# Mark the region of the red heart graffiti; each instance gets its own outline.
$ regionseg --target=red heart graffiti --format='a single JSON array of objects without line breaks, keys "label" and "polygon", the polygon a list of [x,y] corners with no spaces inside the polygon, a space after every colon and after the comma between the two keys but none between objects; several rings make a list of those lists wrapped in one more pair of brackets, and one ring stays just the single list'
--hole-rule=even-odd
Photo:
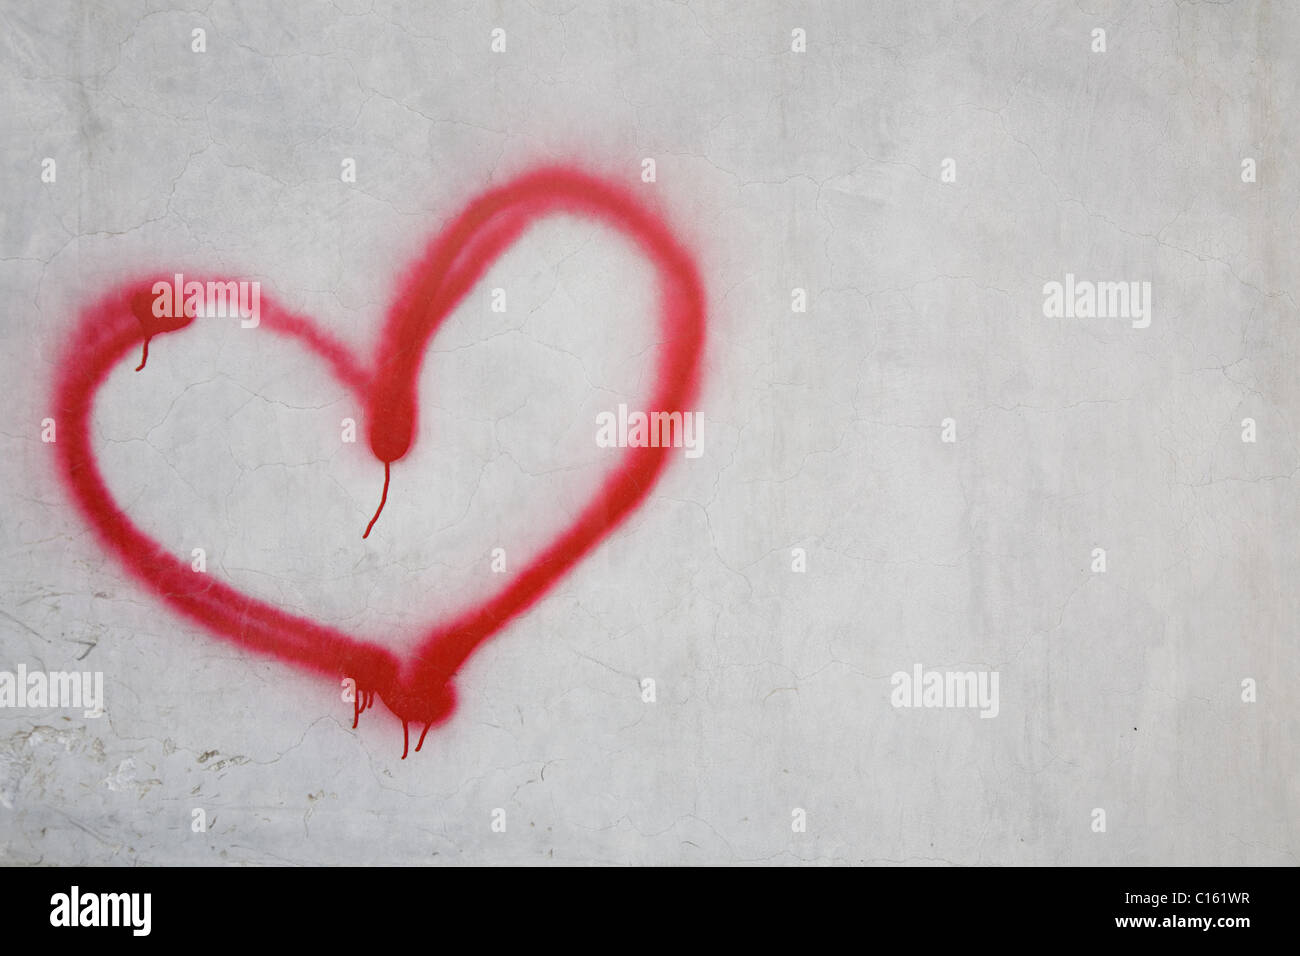
[{"label": "red heart graffiti", "polygon": [[[403,724],[405,759],[409,723],[425,724],[416,747],[418,751],[430,727],[447,720],[456,705],[452,678],[477,647],[536,602],[643,501],[667,463],[668,447],[627,448],[622,462],[565,529],[495,595],[448,620],[429,627],[409,658],[307,618],[294,616],[192,569],[138,529],[106,489],[92,441],[90,421],[95,395],[116,363],[154,336],[184,329],[194,315],[155,318],[152,308],[154,279],[124,285],[86,309],[60,365],[55,388],[60,474],[80,513],[133,576],[177,611],[235,644],[335,678],[352,677],[357,684],[354,718],[373,702],[375,692]],[[538,218],[565,213],[596,220],[627,234],[659,271],[661,342],[651,409],[684,411],[697,394],[706,302],[695,263],[661,220],[623,190],[576,170],[549,168],[529,173],[472,201],[427,248],[388,314],[371,366],[358,362],[348,348],[300,317],[262,297],[260,327],[296,341],[325,361],[336,377],[361,399],[371,451],[385,464],[385,498],[389,465],[405,455],[417,433],[417,379],[427,345],[440,325],[495,260]]]}]

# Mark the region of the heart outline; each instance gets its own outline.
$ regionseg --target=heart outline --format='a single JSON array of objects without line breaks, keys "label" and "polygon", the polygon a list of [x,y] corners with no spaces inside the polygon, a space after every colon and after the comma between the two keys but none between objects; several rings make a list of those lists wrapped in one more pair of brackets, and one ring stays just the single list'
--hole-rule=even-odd
[{"label": "heart outline", "polygon": [[[53,402],[61,434],[56,444],[60,478],[84,520],[132,576],[176,611],[227,641],[319,674],[354,678],[357,715],[377,693],[402,724],[406,743],[409,722],[424,723],[417,751],[430,727],[445,722],[455,710],[454,677],[474,652],[542,598],[645,500],[667,464],[668,446],[625,448],[622,461],[564,530],[497,591],[471,607],[422,628],[424,636],[406,656],[247,595],[232,586],[196,572],[135,526],[108,491],[92,448],[90,422],[97,392],[124,355],[157,335],[180,331],[193,322],[193,315],[157,318],[146,308],[155,278],[124,284],[86,308],[58,367]],[[402,458],[414,440],[418,418],[417,379],[430,342],[440,326],[484,274],[534,222],[565,212],[603,223],[633,240],[658,273],[661,340],[650,409],[685,411],[698,394],[707,305],[696,263],[663,221],[625,190],[580,170],[556,166],[537,169],[477,196],[435,237],[409,271],[383,325],[371,366],[360,364],[349,347],[263,294],[261,327],[296,341],[326,361],[335,377],[363,400],[372,453],[387,465]]]}]

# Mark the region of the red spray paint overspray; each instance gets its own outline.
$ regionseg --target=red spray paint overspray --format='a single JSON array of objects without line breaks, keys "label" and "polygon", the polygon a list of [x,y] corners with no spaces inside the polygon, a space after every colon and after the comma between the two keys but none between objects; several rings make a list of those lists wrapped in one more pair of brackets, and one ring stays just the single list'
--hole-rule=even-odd
[{"label": "red spray paint overspray", "polygon": [[[409,723],[423,724],[417,752],[430,728],[448,719],[456,704],[452,678],[476,648],[537,601],[644,500],[667,463],[670,447],[623,448],[624,459],[567,527],[495,595],[445,621],[429,626],[410,657],[303,617],[292,615],[192,569],[142,532],[108,493],[92,443],[90,421],[97,392],[119,360],[156,337],[185,329],[194,319],[193,314],[159,318],[152,315],[152,278],[117,289],[85,310],[58,367],[54,399],[60,433],[56,448],[60,476],[82,516],[131,574],[172,608],[231,642],[323,675],[355,679],[354,723],[377,694],[403,724],[404,758],[409,744]],[[432,243],[410,273],[385,322],[372,363],[367,367],[332,337],[262,295],[261,327],[292,340],[319,356],[364,405],[370,448],[386,469],[382,501],[387,499],[389,471],[415,440],[418,404],[417,381],[428,343],[443,322],[497,258],[534,222],[549,215],[570,214],[598,221],[629,236],[659,272],[661,342],[650,410],[685,411],[698,393],[700,357],[704,342],[705,299],[696,264],[662,221],[621,188],[571,168],[547,168],[526,174],[473,200]]]}]

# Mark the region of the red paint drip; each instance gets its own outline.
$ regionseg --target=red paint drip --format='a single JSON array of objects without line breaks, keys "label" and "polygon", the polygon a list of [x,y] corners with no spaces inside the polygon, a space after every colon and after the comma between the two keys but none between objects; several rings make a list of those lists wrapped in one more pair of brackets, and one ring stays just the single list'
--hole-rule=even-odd
[{"label": "red paint drip", "polygon": [[384,465],[384,481],[383,488],[379,505],[375,513],[363,534],[363,539],[368,538],[372,528],[377,521],[385,505],[388,493],[390,478],[390,470],[391,462],[385,460]]},{"label": "red paint drip", "polygon": [[373,704],[373,691],[364,691],[358,686],[354,688],[354,714],[353,729],[357,729],[359,716]]},{"label": "red paint drip", "polygon": [[143,341],[143,351],[140,363],[135,369],[136,372],[143,370],[148,360],[149,343],[152,337],[153,336],[147,334]]},{"label": "red paint drip", "polygon": [[[57,366],[53,403],[60,425],[60,441],[54,446],[61,483],[104,549],[115,556],[135,580],[178,613],[237,646],[337,680],[347,674],[357,685],[353,725],[378,694],[403,725],[404,758],[409,748],[409,721],[425,724],[416,751],[431,728],[446,721],[455,708],[454,677],[474,650],[534,604],[643,502],[669,461],[670,448],[631,448],[566,528],[495,594],[469,608],[438,618],[439,605],[431,600],[425,607],[436,623],[425,626],[411,655],[400,657],[383,645],[282,610],[192,569],[140,529],[111,495],[101,473],[90,421],[97,391],[127,352],[156,335],[184,330],[195,316],[153,316],[152,277],[114,290],[84,309]],[[652,393],[644,408],[685,412],[697,395],[706,301],[695,263],[661,220],[624,189],[573,169],[545,168],[522,176],[473,200],[446,227],[411,270],[383,326],[372,363],[359,362],[346,347],[305,319],[285,310],[263,295],[260,331],[283,336],[320,358],[366,409],[371,452],[386,465],[385,502],[390,464],[404,456],[417,435],[417,380],[428,344],[442,323],[494,263],[531,224],[547,216],[565,214],[599,222],[628,236],[658,272],[660,294],[657,369]]]}]

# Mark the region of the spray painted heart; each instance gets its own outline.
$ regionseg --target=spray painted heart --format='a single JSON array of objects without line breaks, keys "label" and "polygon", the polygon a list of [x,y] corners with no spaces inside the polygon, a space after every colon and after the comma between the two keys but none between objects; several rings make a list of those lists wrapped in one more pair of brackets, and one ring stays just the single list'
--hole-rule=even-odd
[{"label": "spray painted heart", "polygon": [[[57,369],[54,398],[59,434],[56,446],[61,478],[82,516],[134,577],[174,609],[228,641],[327,676],[354,678],[357,686],[354,719],[378,696],[402,722],[406,758],[410,723],[425,725],[415,749],[419,750],[430,727],[447,720],[456,705],[452,679],[474,650],[534,604],[644,500],[667,463],[668,447],[627,448],[620,464],[565,529],[493,596],[454,617],[427,628],[412,654],[400,658],[388,649],[277,608],[192,569],[138,529],[109,493],[98,466],[90,425],[95,395],[118,361],[154,336],[182,330],[194,320],[194,309],[153,310],[155,279],[120,287],[86,310]],[[295,341],[324,360],[335,376],[361,399],[371,451],[385,466],[384,496],[386,500],[390,465],[406,455],[417,431],[417,379],[427,345],[439,326],[497,258],[538,218],[564,213],[598,221],[628,235],[659,272],[661,342],[651,409],[685,411],[697,394],[706,302],[695,263],[661,220],[619,188],[574,169],[548,168],[527,174],[472,201],[429,246],[391,308],[370,366],[359,363],[347,348],[306,320],[262,297],[260,326]]]}]

